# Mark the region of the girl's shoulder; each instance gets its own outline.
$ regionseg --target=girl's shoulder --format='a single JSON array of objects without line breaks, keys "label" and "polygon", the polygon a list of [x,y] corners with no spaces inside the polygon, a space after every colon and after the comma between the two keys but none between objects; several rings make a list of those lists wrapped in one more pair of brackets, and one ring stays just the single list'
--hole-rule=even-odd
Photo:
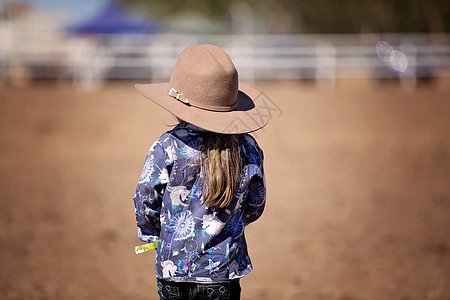
[{"label": "girl's shoulder", "polygon": [[163,146],[170,146],[172,145],[174,141],[178,140],[182,141],[186,143],[192,138],[192,134],[191,134],[183,127],[179,124],[177,125],[171,129],[165,132],[157,139],[155,143],[157,143]]},{"label": "girl's shoulder", "polygon": [[250,163],[260,165],[262,162],[264,158],[263,152],[261,148],[259,146],[255,138],[249,134],[243,134],[239,136],[239,141],[241,145],[241,155],[243,159],[246,163]]},{"label": "girl's shoulder", "polygon": [[198,135],[189,131],[184,128],[178,125],[173,128],[165,132],[155,141],[151,147],[149,152],[156,153],[159,155],[163,155],[167,157],[172,161],[182,157],[185,154],[191,156],[196,151],[200,151],[201,145],[201,140],[198,139]]},{"label": "girl's shoulder", "polygon": [[242,143],[249,146],[257,148],[259,148],[259,146],[256,140],[252,135],[248,134],[243,134],[239,135],[240,142]]}]

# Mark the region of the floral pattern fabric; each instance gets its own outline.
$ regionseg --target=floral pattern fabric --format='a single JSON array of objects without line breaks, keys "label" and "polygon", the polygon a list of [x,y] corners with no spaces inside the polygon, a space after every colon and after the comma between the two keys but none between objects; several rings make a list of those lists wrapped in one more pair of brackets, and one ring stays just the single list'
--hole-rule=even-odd
[{"label": "floral pattern fabric", "polygon": [[253,269],[248,253],[243,228],[260,217],[264,209],[266,194],[263,164],[263,153],[253,138],[249,134],[238,135],[241,150],[242,172],[238,189],[232,203],[226,208],[209,207],[203,204],[204,182],[198,160],[201,151],[203,131],[191,124],[181,123],[173,129],[165,133],[153,144],[148,152],[140,178],[133,198],[135,206],[138,236],[143,242],[152,242],[159,241],[156,258],[155,270],[157,278],[175,281],[210,282],[221,282],[242,277]]}]

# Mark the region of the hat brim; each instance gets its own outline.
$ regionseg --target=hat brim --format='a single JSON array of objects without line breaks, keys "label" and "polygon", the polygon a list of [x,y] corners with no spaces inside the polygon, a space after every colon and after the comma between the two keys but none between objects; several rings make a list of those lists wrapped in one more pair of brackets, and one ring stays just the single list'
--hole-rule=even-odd
[{"label": "hat brim", "polygon": [[231,111],[215,111],[198,108],[184,103],[168,95],[169,87],[169,83],[144,84],[136,84],[135,87],[142,95],[156,103],[180,119],[206,130],[213,132],[225,134],[239,134],[253,132],[265,126],[269,120],[270,116],[270,110],[265,100],[264,96],[253,88],[246,84],[239,82],[239,89],[237,97],[237,107]]}]

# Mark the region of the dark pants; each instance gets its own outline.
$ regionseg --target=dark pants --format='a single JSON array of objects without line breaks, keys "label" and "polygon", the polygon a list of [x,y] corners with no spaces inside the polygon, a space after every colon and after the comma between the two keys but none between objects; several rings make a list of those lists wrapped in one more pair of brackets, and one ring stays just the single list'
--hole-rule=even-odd
[{"label": "dark pants", "polygon": [[157,288],[160,299],[166,299],[197,300],[195,299],[204,300],[208,299],[235,300],[239,300],[240,298],[241,289],[239,279],[221,283],[200,283],[180,282],[157,279]]}]

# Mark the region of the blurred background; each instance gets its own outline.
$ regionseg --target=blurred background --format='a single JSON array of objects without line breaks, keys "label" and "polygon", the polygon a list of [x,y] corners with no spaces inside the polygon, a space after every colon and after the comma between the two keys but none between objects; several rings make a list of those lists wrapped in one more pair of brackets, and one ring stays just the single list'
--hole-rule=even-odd
[{"label": "blurred background", "polygon": [[267,100],[272,116],[268,126],[254,134],[264,151],[267,186],[267,206],[262,218],[246,230],[250,254],[255,270],[242,280],[243,299],[450,299],[450,2],[442,0],[376,0],[372,1],[340,0],[248,0],[244,1],[154,0],[17,0],[0,2],[0,299],[158,299],[154,274],[154,252],[134,255],[134,247],[141,244],[137,237],[132,198],[149,146],[175,123],[172,116],[137,93],[132,84],[168,81],[179,53],[189,45],[211,43],[226,49],[235,64],[241,80],[255,86]]}]

